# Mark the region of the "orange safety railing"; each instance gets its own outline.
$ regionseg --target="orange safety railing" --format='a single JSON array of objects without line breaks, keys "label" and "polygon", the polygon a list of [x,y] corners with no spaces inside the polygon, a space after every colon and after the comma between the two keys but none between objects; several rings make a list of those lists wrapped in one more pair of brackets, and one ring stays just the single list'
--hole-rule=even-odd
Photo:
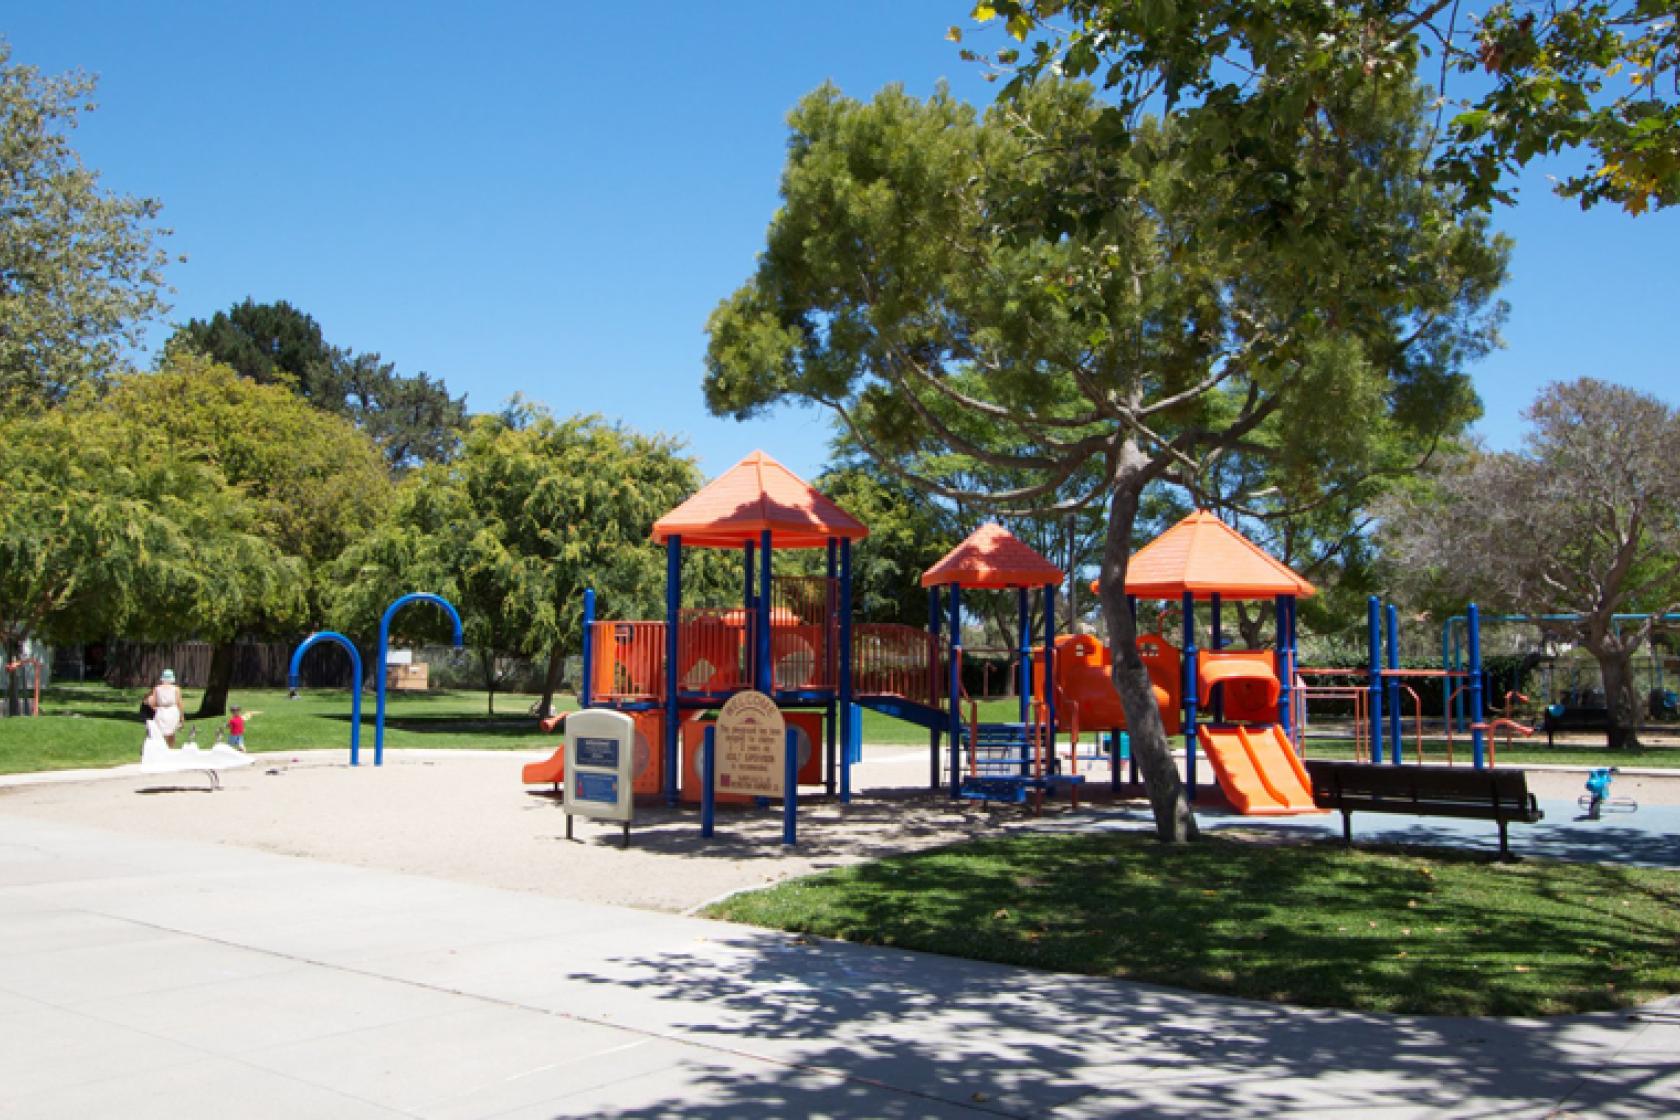
[{"label": "orange safety railing", "polygon": [[1417,692],[1408,685],[1401,685],[1401,690],[1410,696],[1414,706],[1415,751],[1417,760],[1420,764],[1425,761],[1424,744],[1423,715],[1421,698]]},{"label": "orange safety railing", "polygon": [[592,646],[591,693],[596,700],[609,702],[656,701],[664,699],[666,624],[662,622],[625,622],[599,621],[592,624],[591,640]]},{"label": "orange safety railing", "polygon": [[750,686],[753,679],[752,660],[757,612],[740,609],[684,608],[679,613],[678,649],[679,689],[686,692],[723,693]]},{"label": "orange safety railing", "polygon": [[776,576],[772,580],[772,651],[776,687],[788,689],[830,689],[838,686],[838,652],[839,582],[826,577]]},{"label": "orange safety railing", "polygon": [[1304,759],[1308,711],[1311,700],[1351,700],[1354,740],[1356,757],[1368,757],[1370,749],[1369,726],[1369,689],[1358,685],[1308,685],[1305,678],[1311,675],[1363,675],[1364,670],[1325,669],[1303,667],[1298,669],[1292,694],[1295,715],[1292,726],[1300,741],[1297,753]]},{"label": "orange safety railing", "polygon": [[901,624],[866,623],[854,625],[852,639],[853,689],[859,694],[894,695],[932,707],[940,706],[945,696],[945,664],[938,638],[926,630]]}]

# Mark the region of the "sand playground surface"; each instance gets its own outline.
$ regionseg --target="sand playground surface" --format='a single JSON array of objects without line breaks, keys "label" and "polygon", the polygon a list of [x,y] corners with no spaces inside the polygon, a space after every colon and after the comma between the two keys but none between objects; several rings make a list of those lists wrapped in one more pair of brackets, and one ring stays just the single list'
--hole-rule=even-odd
[{"label": "sand playground surface", "polygon": [[[1067,827],[1122,816],[1147,828],[1148,810],[1142,800],[1108,802],[1104,790],[1094,812],[1070,813],[1065,802],[1051,803],[1036,821],[1024,808],[955,801],[926,791],[928,752],[912,747],[870,747],[854,773],[855,800],[847,807],[822,797],[800,806],[798,847],[781,846],[781,808],[719,808],[716,838],[700,838],[698,808],[639,807],[629,849],[621,851],[618,825],[577,819],[574,842],[565,840],[566,816],[548,787],[523,787],[521,765],[544,756],[510,751],[391,751],[382,767],[350,767],[345,750],[255,754],[253,767],[222,773],[223,790],[211,794],[203,774],[145,775],[125,766],[82,780],[29,780],[0,787],[0,811],[110,830],[253,848],[269,852],[607,904],[681,913],[728,894],[838,866],[1022,828]],[[1653,804],[1680,804],[1680,778],[1623,775],[1616,779],[1615,793]],[[1575,799],[1585,778],[1579,772],[1530,771],[1529,786],[1540,798]],[[1106,768],[1091,781],[1106,786]]]}]

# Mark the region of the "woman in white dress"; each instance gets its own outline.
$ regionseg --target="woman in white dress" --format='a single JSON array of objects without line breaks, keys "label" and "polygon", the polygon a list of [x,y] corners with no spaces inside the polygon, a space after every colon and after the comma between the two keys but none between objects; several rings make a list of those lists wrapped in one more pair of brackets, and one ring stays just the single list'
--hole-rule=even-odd
[{"label": "woman in white dress", "polygon": [[153,718],[157,730],[172,749],[175,745],[175,737],[183,722],[183,716],[180,690],[175,682],[175,675],[172,670],[166,669],[161,674],[159,682],[145,698],[144,703],[155,711]]}]

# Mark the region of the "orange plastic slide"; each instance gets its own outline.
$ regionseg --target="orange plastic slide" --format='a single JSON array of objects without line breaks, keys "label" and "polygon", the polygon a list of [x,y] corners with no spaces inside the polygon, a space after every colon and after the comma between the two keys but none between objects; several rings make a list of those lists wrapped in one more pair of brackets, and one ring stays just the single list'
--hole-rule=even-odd
[{"label": "orange plastic slide", "polygon": [[[528,764],[523,767],[522,776],[523,784],[539,784],[558,783],[563,780],[565,747],[563,742],[549,759]],[[551,733],[562,726],[567,713],[561,713],[541,721],[539,727],[545,733]]]},{"label": "orange plastic slide", "polygon": [[1244,815],[1286,815],[1321,811],[1314,805],[1309,777],[1280,725],[1261,727],[1197,727],[1197,737],[1203,752],[1211,763],[1222,791],[1233,808]]}]

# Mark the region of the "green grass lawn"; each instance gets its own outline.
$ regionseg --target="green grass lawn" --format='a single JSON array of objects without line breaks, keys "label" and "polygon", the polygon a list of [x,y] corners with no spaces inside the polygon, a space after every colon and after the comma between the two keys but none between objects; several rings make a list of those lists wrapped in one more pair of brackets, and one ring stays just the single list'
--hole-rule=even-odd
[{"label": "green grass lawn", "polygon": [[1502,865],[1479,855],[1391,850],[1346,850],[1335,844],[1215,837],[1175,849],[1141,834],[1023,834],[850,867],[725,900],[707,911],[713,917],[795,931],[1053,970],[1154,982],[1188,989],[1310,1006],[1461,1015],[1553,1014],[1623,1007],[1680,990],[1680,873],[1538,861]]},{"label": "green grass lawn", "polygon": [[[137,713],[145,689],[122,690],[90,684],[57,686],[43,693],[41,717],[0,719],[0,774],[137,763],[144,731]],[[486,715],[486,694],[472,691],[392,694],[388,696],[386,746],[394,748],[431,747],[498,749],[541,749],[556,746],[557,736],[541,733],[527,710],[536,697],[498,693],[496,717]],[[348,747],[352,696],[348,690],[303,690],[295,701],[282,689],[237,690],[230,698],[248,713],[246,746],[254,752]],[[361,746],[369,753],[373,748],[374,698],[363,697]],[[210,745],[223,719],[189,720],[187,727],[197,726],[200,745]],[[185,710],[190,713],[197,707],[201,691],[184,689]],[[563,707],[572,705],[569,697],[556,700]]]}]

